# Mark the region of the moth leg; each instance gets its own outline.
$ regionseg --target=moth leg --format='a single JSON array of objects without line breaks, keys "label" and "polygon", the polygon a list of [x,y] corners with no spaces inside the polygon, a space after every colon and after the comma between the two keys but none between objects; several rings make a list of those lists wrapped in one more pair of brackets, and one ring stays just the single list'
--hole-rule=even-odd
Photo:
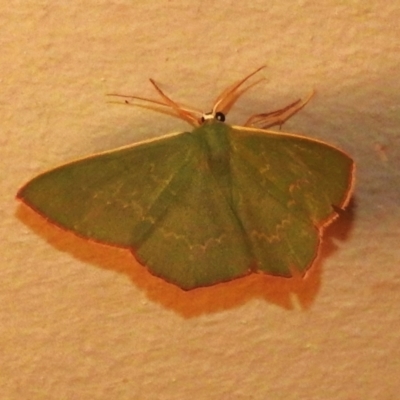
[{"label": "moth leg", "polygon": [[279,125],[281,127],[284,122],[292,116],[303,108],[310,100],[314,94],[313,90],[307,97],[306,99],[302,100],[300,99],[296,101],[281,109],[266,113],[259,114],[253,115],[247,120],[244,126],[251,127],[256,127],[264,129],[267,129],[273,126]]}]

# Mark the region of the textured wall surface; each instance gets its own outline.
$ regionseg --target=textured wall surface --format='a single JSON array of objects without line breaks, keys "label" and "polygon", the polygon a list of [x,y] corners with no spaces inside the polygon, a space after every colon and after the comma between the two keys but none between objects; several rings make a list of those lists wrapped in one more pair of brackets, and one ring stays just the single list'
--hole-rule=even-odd
[{"label": "textured wall surface", "polygon": [[[255,0],[250,2],[218,1],[82,1],[57,2],[40,0],[32,2],[2,2],[0,16],[1,119],[0,140],[1,179],[0,228],[0,394],[2,399],[154,399],[313,400],[399,399],[400,386],[400,170],[400,4],[376,0],[324,1]],[[231,113],[231,121],[238,124],[250,114],[279,108],[315,89],[318,93],[306,109],[286,123],[282,130],[301,133],[335,144],[353,156],[357,164],[357,186],[350,208],[326,232],[321,258],[304,281],[272,279],[256,276],[186,293],[150,275],[128,252],[86,242],[51,225],[14,200],[17,189],[37,173],[79,157],[185,128],[185,123],[147,110],[109,105],[105,93],[114,92],[154,96],[147,79],[155,78],[172,97],[206,110],[221,89],[265,63],[265,81],[246,94]]]}]

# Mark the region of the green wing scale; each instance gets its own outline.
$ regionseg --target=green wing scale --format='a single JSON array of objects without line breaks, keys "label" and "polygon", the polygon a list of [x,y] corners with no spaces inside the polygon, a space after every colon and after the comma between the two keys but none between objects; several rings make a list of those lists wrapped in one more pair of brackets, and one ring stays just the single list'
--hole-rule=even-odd
[{"label": "green wing scale", "polygon": [[337,215],[332,206],[344,208],[350,197],[350,189],[352,184],[353,162],[346,154],[335,148],[324,143],[298,136],[251,129],[233,129],[232,137],[232,171],[237,208],[237,214],[251,243],[252,253],[258,269],[274,275],[289,276],[295,271],[302,273],[309,267],[317,254],[323,227],[331,222]]}]

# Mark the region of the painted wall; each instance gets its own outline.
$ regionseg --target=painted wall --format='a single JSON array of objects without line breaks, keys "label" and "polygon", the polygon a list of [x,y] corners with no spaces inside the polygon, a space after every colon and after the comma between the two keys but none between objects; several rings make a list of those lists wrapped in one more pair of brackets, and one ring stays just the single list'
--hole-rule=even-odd
[{"label": "painted wall", "polygon": [[[400,353],[400,173],[400,7],[398,2],[364,1],[216,1],[85,1],[54,2],[41,0],[33,2],[1,2],[0,75],[1,242],[0,264],[0,398],[7,399],[261,399],[331,399],[399,399]],[[333,143],[350,153],[357,162],[357,187],[351,207],[327,230],[320,260],[303,281],[274,279],[256,276],[186,293],[150,275],[128,252],[89,243],[57,229],[14,200],[17,189],[37,173],[79,157],[187,127],[183,122],[146,110],[109,104],[104,94],[112,92],[155,96],[147,80],[154,77],[172,97],[208,111],[216,95],[226,86],[265,63],[265,81],[247,94],[232,111],[230,122],[239,123],[249,115],[279,108],[316,89],[317,95],[303,111],[285,124],[284,131],[301,133]]]}]

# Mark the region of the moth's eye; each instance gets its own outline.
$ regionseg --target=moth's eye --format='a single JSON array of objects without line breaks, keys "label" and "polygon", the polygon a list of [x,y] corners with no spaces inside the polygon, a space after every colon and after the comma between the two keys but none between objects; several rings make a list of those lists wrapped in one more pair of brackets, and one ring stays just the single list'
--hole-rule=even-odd
[{"label": "moth's eye", "polygon": [[225,120],[225,115],[221,112],[217,112],[215,115],[215,119],[221,122],[224,122]]}]

